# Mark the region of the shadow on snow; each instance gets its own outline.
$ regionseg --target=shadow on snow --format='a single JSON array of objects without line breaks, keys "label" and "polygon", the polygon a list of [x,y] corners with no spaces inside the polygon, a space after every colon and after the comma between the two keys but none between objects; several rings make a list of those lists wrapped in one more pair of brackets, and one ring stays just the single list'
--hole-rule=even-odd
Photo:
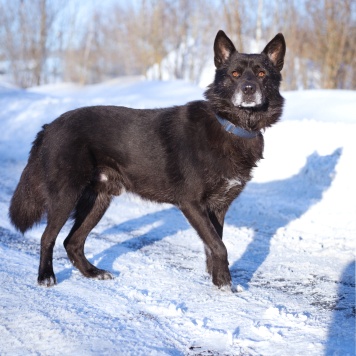
[{"label": "shadow on snow", "polygon": [[239,227],[248,227],[254,231],[253,240],[247,247],[242,257],[230,266],[233,282],[242,284],[246,289],[254,274],[266,259],[270,250],[270,242],[278,229],[286,226],[306,213],[310,207],[322,199],[323,192],[329,188],[335,175],[335,168],[343,149],[339,148],[329,155],[324,156],[314,153],[308,157],[305,166],[295,175],[287,179],[263,183],[252,183],[248,185],[246,190],[232,205],[227,215],[227,223]]},{"label": "shadow on snow", "polygon": [[355,261],[351,262],[345,269],[338,284],[339,287],[338,292],[338,300],[335,308],[334,308],[332,321],[329,330],[325,354],[326,356],[339,355],[356,355],[355,340],[356,335],[355,330],[355,267],[356,269]]}]

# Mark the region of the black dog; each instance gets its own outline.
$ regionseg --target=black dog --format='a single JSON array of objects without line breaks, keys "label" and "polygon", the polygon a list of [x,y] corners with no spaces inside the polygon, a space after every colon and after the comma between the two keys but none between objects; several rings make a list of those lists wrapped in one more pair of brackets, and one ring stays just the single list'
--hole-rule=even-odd
[{"label": "black dog", "polygon": [[182,106],[161,109],[141,110],[111,106],[86,107],[67,112],[51,123],[44,126],[35,139],[27,164],[12,198],[9,214],[13,224],[23,233],[47,214],[47,225],[41,239],[41,251],[38,281],[40,285],[50,286],[56,283],[52,262],[53,249],[58,233],[73,212],[74,224],[64,243],[69,258],[84,276],[99,279],[112,279],[111,274],[92,265],[84,256],[84,244],[88,234],[100,220],[110,204],[112,197],[128,191],[152,201],[170,203],[178,207],[198,233],[205,245],[207,270],[212,276],[213,283],[219,287],[231,285],[226,247],[222,241],[224,219],[227,209],[251,178],[251,171],[263,154],[263,137],[261,130],[277,122],[281,115],[284,101],[279,92],[279,88],[286,46],[283,35],[279,34],[269,42],[261,54],[240,54],[223,31],[218,31],[214,45],[216,72],[215,79],[204,95],[208,101],[195,101]]}]

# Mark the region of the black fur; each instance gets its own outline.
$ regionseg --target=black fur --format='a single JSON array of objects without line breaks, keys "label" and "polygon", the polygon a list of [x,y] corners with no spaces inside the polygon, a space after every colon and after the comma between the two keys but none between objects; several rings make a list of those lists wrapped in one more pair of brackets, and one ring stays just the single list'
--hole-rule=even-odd
[{"label": "black fur", "polygon": [[228,267],[227,251],[222,241],[224,219],[227,209],[251,178],[251,172],[263,153],[263,133],[252,139],[241,138],[225,131],[216,118],[216,114],[247,130],[261,130],[277,122],[282,113],[283,99],[279,93],[285,46],[284,38],[280,33],[269,43],[261,54],[239,54],[223,31],[218,31],[214,45],[216,72],[215,79],[205,94],[207,100],[191,102],[186,105],[162,109],[142,110],[111,106],[84,107],[65,113],[49,125],[45,125],[34,141],[27,164],[12,198],[9,214],[13,224],[23,233],[47,214],[47,225],[41,239],[41,253],[38,280],[38,284],[50,286],[56,283],[52,265],[52,254],[57,235],[69,217],[74,214],[74,224],[64,244],[70,260],[85,276],[100,279],[111,279],[111,274],[94,266],[84,257],[84,244],[88,234],[99,221],[108,207],[113,196],[129,191],[149,200],[174,204],[182,211],[205,244],[208,271],[212,276],[213,283],[218,286],[230,285],[231,279]]}]

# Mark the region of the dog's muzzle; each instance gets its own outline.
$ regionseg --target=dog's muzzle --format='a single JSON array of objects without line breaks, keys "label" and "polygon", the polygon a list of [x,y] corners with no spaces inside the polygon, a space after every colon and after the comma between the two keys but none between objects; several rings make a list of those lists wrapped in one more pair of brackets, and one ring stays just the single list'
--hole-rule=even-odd
[{"label": "dog's muzzle", "polygon": [[243,107],[247,108],[252,107],[258,106],[262,104],[262,96],[261,92],[259,88],[255,83],[251,82],[246,82],[239,86],[235,92],[232,97],[232,102],[234,106]]}]

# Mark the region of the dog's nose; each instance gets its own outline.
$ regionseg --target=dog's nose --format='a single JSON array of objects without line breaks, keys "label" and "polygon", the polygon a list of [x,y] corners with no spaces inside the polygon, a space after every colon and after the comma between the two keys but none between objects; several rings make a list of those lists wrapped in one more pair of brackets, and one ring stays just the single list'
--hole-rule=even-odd
[{"label": "dog's nose", "polygon": [[256,91],[256,85],[252,83],[246,83],[242,88],[243,93],[247,95],[250,95],[255,93]]}]

